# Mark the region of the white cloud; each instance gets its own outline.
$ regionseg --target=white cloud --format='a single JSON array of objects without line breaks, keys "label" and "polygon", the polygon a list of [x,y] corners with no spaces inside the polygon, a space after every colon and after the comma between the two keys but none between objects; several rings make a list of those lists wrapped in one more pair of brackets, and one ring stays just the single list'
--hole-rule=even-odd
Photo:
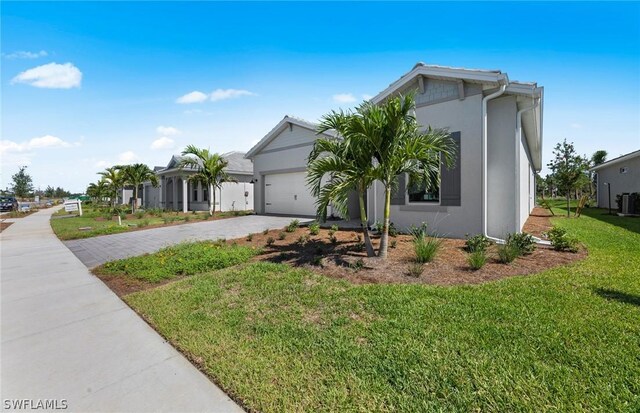
[{"label": "white cloud", "polygon": [[66,148],[74,146],[74,145],[59,138],[51,135],[45,135],[45,136],[33,138],[31,140],[21,143],[8,140],[4,140],[0,141],[0,153],[15,152],[25,152],[43,148],[64,147]]},{"label": "white cloud", "polygon": [[333,101],[337,103],[351,103],[356,102],[356,98],[350,93],[343,93],[341,94],[336,94],[332,96]]},{"label": "white cloud", "polygon": [[139,157],[132,151],[126,151],[124,152],[119,154],[118,157],[119,162],[123,163],[124,164],[129,164],[139,160]]},{"label": "white cloud", "polygon": [[363,100],[367,101],[371,100],[374,96],[367,94],[363,94],[362,97]]},{"label": "white cloud", "polygon": [[173,139],[166,137],[160,137],[152,142],[151,147],[151,149],[155,150],[168,149],[173,149],[175,145],[175,141]]},{"label": "white cloud", "polygon": [[582,125],[578,123],[573,123],[569,125],[571,126],[570,127],[574,129],[578,129],[582,128]]},{"label": "white cloud", "polygon": [[181,134],[180,130],[174,127],[168,126],[159,126],[156,128],[156,132],[161,135],[166,136],[172,136]]},{"label": "white cloud", "polygon": [[6,54],[3,53],[3,57],[7,58],[8,59],[35,59],[40,57],[44,57],[49,56],[47,52],[43,50],[38,51],[40,52],[21,51],[17,51],[12,53]]},{"label": "white cloud", "polygon": [[216,89],[211,93],[210,97],[211,101],[218,101],[236,98],[243,96],[253,96],[256,94],[247,90],[231,89]]},{"label": "white cloud", "polygon": [[179,97],[176,101],[176,103],[183,104],[198,103],[206,101],[208,97],[205,93],[198,91],[194,91]]},{"label": "white cloud", "polygon": [[54,63],[51,63],[33,68],[20,73],[12,79],[11,83],[24,83],[35,87],[44,88],[48,88],[67,89],[76,87],[80,87],[82,79],[82,72],[75,66],[71,63],[60,64]]}]

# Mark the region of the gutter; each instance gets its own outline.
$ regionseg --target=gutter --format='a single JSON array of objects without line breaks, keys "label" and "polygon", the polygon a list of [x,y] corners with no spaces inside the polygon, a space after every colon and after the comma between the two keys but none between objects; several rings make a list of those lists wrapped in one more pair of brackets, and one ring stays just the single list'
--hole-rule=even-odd
[{"label": "gutter", "polygon": [[487,229],[487,219],[488,213],[487,206],[488,202],[487,191],[487,144],[488,126],[487,105],[488,101],[501,96],[505,91],[510,82],[506,76],[507,75],[503,75],[497,80],[500,86],[498,91],[486,96],[482,100],[482,162],[483,166],[482,175],[482,209],[483,217],[482,219],[483,235],[490,239],[500,242],[504,242],[504,240],[499,239],[488,236]]}]

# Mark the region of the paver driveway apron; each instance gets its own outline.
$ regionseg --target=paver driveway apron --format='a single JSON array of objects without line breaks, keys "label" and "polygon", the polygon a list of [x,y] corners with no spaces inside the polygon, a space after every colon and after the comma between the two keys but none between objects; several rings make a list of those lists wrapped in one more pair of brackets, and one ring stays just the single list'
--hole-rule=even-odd
[{"label": "paver driveway apron", "polygon": [[7,399],[32,399],[34,404],[43,399],[66,400],[69,411],[139,412],[152,411],[191,412],[229,412],[242,411],[239,407],[142,320],[98,279],[54,236],[49,224],[51,208],[19,220],[0,234],[1,274],[1,343],[2,369],[1,376],[3,408]]},{"label": "paver driveway apron", "polygon": [[65,241],[65,245],[88,267],[91,268],[109,261],[155,252],[164,247],[187,241],[191,241],[242,238],[251,233],[257,233],[267,229],[282,228],[290,223],[294,218],[304,223],[313,221],[307,218],[265,216],[250,215],[213,221],[199,222],[102,236],[84,239]]}]

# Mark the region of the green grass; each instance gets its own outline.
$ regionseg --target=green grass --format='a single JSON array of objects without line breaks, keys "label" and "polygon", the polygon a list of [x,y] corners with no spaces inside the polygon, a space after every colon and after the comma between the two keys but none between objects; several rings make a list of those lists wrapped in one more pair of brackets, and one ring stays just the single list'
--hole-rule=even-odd
[{"label": "green grass", "polygon": [[[152,226],[161,226],[178,222],[196,222],[207,217],[205,213],[182,215],[178,215],[174,212],[165,212],[158,216],[147,213],[140,218],[126,219],[122,219],[122,224],[120,227],[117,222],[110,219],[102,220],[106,217],[111,219],[111,214],[94,207],[83,207],[83,217],[78,216],[67,218],[55,218],[50,221],[52,229],[59,239],[64,240],[80,239],[129,231],[134,229]],[[234,212],[216,212],[215,218],[224,218],[236,216],[247,215],[246,211],[238,211]],[[53,215],[65,215],[68,214],[62,210]],[[79,229],[88,227],[92,228],[88,230]]]},{"label": "green grass", "polygon": [[197,275],[158,288],[125,296],[125,300],[177,347],[188,354],[227,391],[251,409],[267,412],[292,411],[555,411],[640,411],[640,220],[601,215],[601,210],[588,209],[580,219],[555,218],[554,223],[567,229],[590,249],[587,260],[532,276],[516,277],[475,286],[440,287],[421,285],[355,285],[279,264],[253,263]]},{"label": "green grass", "polygon": [[165,248],[155,253],[108,262],[96,269],[96,273],[103,275],[128,277],[148,282],[155,283],[178,276],[191,275],[207,271],[225,268],[245,262],[260,251],[250,247],[231,245],[227,245],[222,242],[203,241],[205,242],[184,243]]}]

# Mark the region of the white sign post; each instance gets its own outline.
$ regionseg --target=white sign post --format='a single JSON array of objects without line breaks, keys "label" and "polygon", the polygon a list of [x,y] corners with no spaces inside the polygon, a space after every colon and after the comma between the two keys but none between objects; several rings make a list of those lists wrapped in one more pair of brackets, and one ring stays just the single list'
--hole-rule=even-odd
[{"label": "white sign post", "polygon": [[75,212],[77,212],[79,216],[82,216],[82,212],[81,201],[82,200],[76,199],[72,200],[69,200],[65,201],[64,205],[65,211],[70,213]]}]

